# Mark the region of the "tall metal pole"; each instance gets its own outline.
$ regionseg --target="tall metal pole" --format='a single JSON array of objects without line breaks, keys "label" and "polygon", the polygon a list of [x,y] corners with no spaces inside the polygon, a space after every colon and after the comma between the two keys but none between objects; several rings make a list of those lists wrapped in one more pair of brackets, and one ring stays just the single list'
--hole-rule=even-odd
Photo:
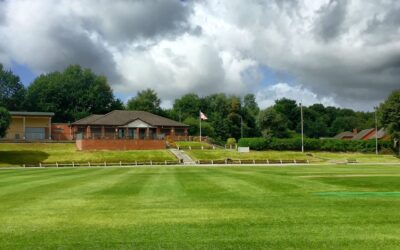
[{"label": "tall metal pole", "polygon": [[201,143],[202,139],[201,141],[202,137],[202,133],[201,120],[202,120],[201,117],[201,111],[199,112],[200,126],[200,137],[199,138]]},{"label": "tall metal pole", "polygon": [[375,106],[375,135],[376,153],[378,156],[378,132],[377,117],[377,109]]},{"label": "tall metal pole", "polygon": [[301,145],[302,149],[302,153],[304,153],[304,131],[303,116],[303,110],[302,103],[300,103],[301,113],[301,135],[302,147]]},{"label": "tall metal pole", "polygon": [[240,127],[241,130],[241,137],[239,138],[243,138],[243,120],[242,116],[238,114],[239,118],[240,116],[241,122],[240,124],[241,128]]}]

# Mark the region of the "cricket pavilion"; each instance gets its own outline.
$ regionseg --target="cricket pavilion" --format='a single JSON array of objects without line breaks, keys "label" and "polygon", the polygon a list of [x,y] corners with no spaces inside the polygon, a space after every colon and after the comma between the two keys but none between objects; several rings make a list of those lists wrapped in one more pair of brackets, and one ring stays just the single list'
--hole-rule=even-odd
[{"label": "cricket pavilion", "polygon": [[94,114],[79,120],[71,124],[72,131],[78,150],[129,150],[152,149],[162,149],[166,148],[166,138],[177,139],[185,139],[188,135],[188,125],[157,115],[143,111],[132,111],[116,110],[103,115]]}]

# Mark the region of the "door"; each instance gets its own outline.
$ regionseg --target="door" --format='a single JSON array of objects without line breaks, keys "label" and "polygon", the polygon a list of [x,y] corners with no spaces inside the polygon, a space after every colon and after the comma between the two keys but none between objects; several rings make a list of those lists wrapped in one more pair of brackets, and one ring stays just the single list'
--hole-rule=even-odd
[{"label": "door", "polygon": [[27,127],[25,130],[25,138],[28,140],[44,140],[45,138],[45,128],[33,128]]}]

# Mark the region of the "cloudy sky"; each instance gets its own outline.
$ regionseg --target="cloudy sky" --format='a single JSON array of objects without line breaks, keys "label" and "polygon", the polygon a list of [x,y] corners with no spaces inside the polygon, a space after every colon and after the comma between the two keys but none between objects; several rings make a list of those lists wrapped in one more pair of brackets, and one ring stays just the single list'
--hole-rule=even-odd
[{"label": "cloudy sky", "polygon": [[22,81],[27,85],[39,74],[63,69],[70,64],[78,64],[93,69],[96,73],[106,75],[117,96],[125,100],[145,88],[154,88],[164,101],[163,105],[168,106],[174,98],[189,92],[205,95],[218,92],[241,95],[255,93],[260,106],[265,107],[272,104],[274,99],[286,97],[302,101],[306,104],[319,103],[363,110],[370,110],[393,90],[400,88],[400,0],[200,0],[133,0],[129,1],[87,0],[0,0],[0,62],[21,76]]}]

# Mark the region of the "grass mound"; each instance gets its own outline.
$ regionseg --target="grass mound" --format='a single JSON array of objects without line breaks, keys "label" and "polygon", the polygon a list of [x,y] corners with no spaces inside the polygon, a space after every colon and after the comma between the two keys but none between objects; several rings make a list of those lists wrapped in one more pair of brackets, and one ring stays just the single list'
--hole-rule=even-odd
[{"label": "grass mound", "polygon": [[0,166],[9,166],[26,164],[45,163],[54,163],[89,162],[117,162],[121,161],[125,162],[142,161],[173,161],[177,159],[167,150],[143,150],[121,151],[77,151],[74,143],[0,143]]},{"label": "grass mound", "polygon": [[320,152],[303,153],[296,151],[252,151],[249,153],[240,153],[234,150],[216,149],[218,150],[187,150],[186,153],[196,160],[223,160],[227,158],[234,160],[308,160],[312,163],[320,163],[324,162],[337,163],[348,163],[350,158],[353,162],[361,163],[400,163],[400,159],[392,155],[380,155],[361,153]]}]

